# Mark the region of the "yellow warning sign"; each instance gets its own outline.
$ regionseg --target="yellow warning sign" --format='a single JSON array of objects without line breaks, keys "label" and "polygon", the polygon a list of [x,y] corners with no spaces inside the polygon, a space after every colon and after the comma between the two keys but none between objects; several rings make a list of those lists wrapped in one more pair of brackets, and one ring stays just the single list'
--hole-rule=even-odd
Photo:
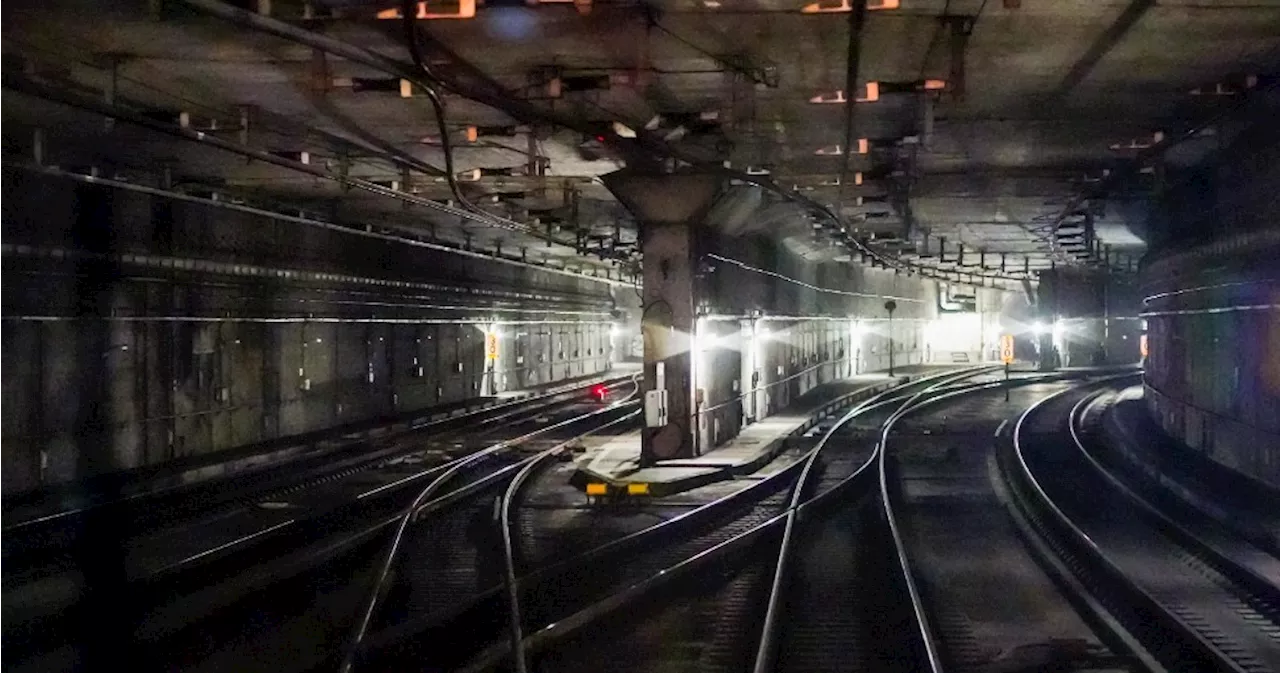
[{"label": "yellow warning sign", "polygon": [[1006,334],[1001,336],[1000,341],[1000,353],[1001,361],[1006,364],[1011,364],[1014,360],[1014,336]]},{"label": "yellow warning sign", "polygon": [[497,360],[499,355],[499,340],[497,332],[486,332],[486,357],[490,360]]}]

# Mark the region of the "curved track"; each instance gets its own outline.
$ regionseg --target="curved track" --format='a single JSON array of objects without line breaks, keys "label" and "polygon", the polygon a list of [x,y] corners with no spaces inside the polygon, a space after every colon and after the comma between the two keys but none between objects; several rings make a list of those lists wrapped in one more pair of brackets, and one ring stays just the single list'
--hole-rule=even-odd
[{"label": "curved track", "polygon": [[1014,444],[1003,464],[1020,509],[1045,543],[1133,641],[1140,644],[1159,665],[1171,670],[1263,671],[1280,669],[1280,616],[1274,592],[1242,560],[1204,540],[1187,525],[1147,505],[1092,457],[1079,421],[1092,397],[1090,390],[1082,386],[1034,405],[1019,419]]},{"label": "curved track", "polygon": [[[882,393],[831,422],[818,442],[759,480],[717,500],[562,564],[569,571],[535,571],[519,577],[513,614],[519,614],[506,642],[494,643],[461,670],[586,670],[608,659],[612,670],[651,670],[669,667],[676,659],[695,670],[740,670],[751,665],[760,633],[759,615],[777,573],[776,555],[803,504],[838,493],[867,471],[874,443],[853,440],[868,433],[867,427],[855,427],[849,422],[865,414],[882,418],[923,388],[938,388],[974,372],[951,372]],[[709,618],[672,638],[652,640],[656,632],[634,622],[654,610],[687,616],[701,612]],[[676,604],[659,603],[674,591],[681,597]],[[620,659],[614,654],[621,649],[631,655]],[[718,580],[703,585],[708,574]],[[548,575],[563,579],[546,583]],[[833,442],[836,436],[850,441]]]},{"label": "curved track", "polygon": [[930,413],[900,418],[885,433],[883,500],[903,578],[908,586],[919,668],[932,671],[1099,670],[1134,670],[1138,663],[1110,633],[1081,616],[1072,601],[1038,566],[1005,512],[1006,491],[994,467],[996,443],[1001,442],[1007,419],[1040,398],[1063,389],[1063,383],[1029,383],[1004,393],[996,390],[976,391],[962,397],[932,399]]},{"label": "curved track", "polygon": [[[134,643],[120,643],[121,650],[138,651],[138,661],[164,667],[222,654],[226,641],[244,640],[245,619],[285,629],[307,615],[285,615],[298,600],[265,603],[305,577],[323,584],[360,578],[366,571],[346,557],[376,543],[399,519],[407,500],[424,483],[438,482],[434,497],[418,504],[423,513],[443,508],[484,484],[487,474],[507,471],[522,458],[516,452],[539,448],[536,443],[589,430],[608,412],[595,402],[584,404],[582,388],[501,410],[473,429],[473,436],[437,437],[435,448],[426,438],[403,444],[397,452],[323,474],[307,474],[301,483],[207,513],[188,528],[178,527],[129,550],[136,557],[125,580],[133,607],[121,613],[119,629]],[[98,611],[91,602],[81,605],[74,585],[64,589],[65,597],[32,594],[40,612],[18,623],[6,620],[6,644],[14,647],[15,659],[56,661],[75,656],[66,650],[80,622]],[[323,642],[332,637],[328,630],[294,629],[306,640]],[[324,609],[344,610],[354,597],[349,596]],[[205,537],[210,525],[223,534]],[[447,451],[438,451],[440,441],[448,443]],[[40,581],[29,585],[40,590]]]}]

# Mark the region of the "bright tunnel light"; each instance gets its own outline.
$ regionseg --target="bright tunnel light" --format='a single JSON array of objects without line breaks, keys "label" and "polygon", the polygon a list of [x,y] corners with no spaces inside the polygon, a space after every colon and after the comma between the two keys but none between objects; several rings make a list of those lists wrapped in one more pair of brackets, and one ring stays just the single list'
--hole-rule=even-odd
[{"label": "bright tunnel light", "polygon": [[925,323],[923,330],[925,342],[936,352],[957,351],[976,351],[982,349],[981,339],[982,333],[981,316],[976,313],[961,312],[957,313],[945,313],[936,318]]}]

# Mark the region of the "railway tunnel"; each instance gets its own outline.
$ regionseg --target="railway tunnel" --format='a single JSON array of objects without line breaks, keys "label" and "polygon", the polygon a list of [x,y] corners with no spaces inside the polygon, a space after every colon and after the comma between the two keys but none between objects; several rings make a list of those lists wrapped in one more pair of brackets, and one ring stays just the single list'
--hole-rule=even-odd
[{"label": "railway tunnel", "polygon": [[1164,0],[132,0],[114,3],[9,1],[3,9],[2,436],[3,644],[11,670],[387,670],[627,671],[1280,670],[1280,3]]}]

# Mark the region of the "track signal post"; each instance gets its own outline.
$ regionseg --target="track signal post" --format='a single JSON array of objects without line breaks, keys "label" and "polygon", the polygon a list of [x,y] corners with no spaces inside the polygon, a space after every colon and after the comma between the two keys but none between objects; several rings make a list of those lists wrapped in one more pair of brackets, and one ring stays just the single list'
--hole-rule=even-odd
[{"label": "track signal post", "polygon": [[1007,334],[1001,336],[1000,343],[1000,349],[1001,359],[1004,365],[1004,376],[1006,384],[1004,391],[1005,393],[1005,401],[1009,401],[1009,388],[1007,384],[1010,376],[1010,365],[1014,359],[1014,336]]}]

